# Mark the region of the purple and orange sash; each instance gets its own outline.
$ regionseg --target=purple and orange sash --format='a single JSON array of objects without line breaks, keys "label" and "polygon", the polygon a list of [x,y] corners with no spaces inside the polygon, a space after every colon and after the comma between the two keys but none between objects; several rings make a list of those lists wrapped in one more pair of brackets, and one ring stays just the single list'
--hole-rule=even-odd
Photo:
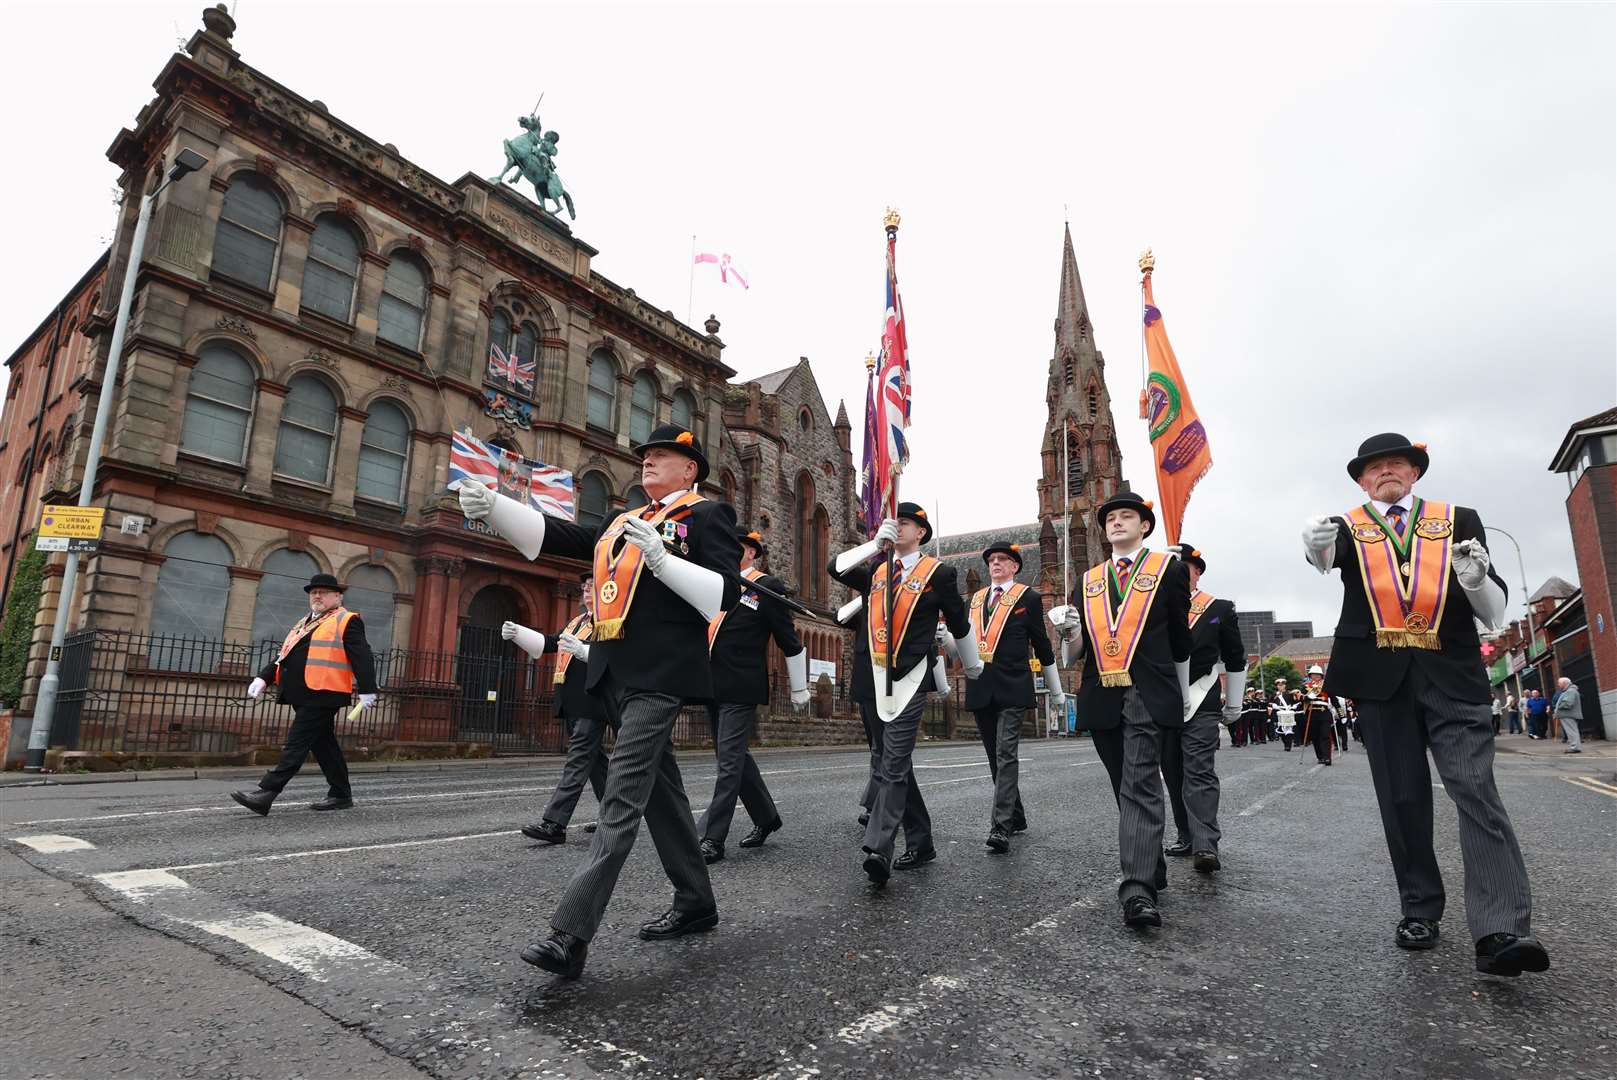
[{"label": "purple and orange sash", "polygon": [[[708,639],[710,655],[714,643],[721,627],[729,611],[721,610],[710,622],[708,628]],[[743,577],[746,581],[756,581],[765,575],[752,566],[741,572]]]},{"label": "purple and orange sash", "polygon": [[971,603],[970,618],[981,658],[984,663],[992,662],[1001,636],[1011,613],[1027,589],[1026,585],[1013,582],[1003,593],[994,611],[989,615],[986,628],[984,624],[984,614],[989,588],[980,589],[974,596]]},{"label": "purple and orange sash", "polygon": [[872,578],[867,619],[868,646],[872,663],[879,668],[886,665],[890,640],[902,644],[915,607],[933,575],[941,564],[935,557],[923,555],[899,587],[899,595],[894,599],[893,632],[888,629],[886,609],[886,591],[888,583],[888,567],[885,561],[880,564]]},{"label": "purple and orange sash", "polygon": [[[631,518],[641,517],[647,507],[620,513],[596,543],[593,560],[595,600],[594,634],[598,641],[618,640],[623,634],[625,621],[643,570],[644,556],[639,547],[623,539],[624,525]],[[648,521],[663,533],[665,540],[677,546],[684,544],[685,526],[681,519],[689,516],[689,509],[704,498],[696,492],[686,492],[659,509]]]},{"label": "purple and orange sash", "polygon": [[[1144,552],[1134,563],[1125,579],[1117,580],[1115,566],[1110,560],[1086,570],[1083,581],[1085,623],[1103,686],[1133,686],[1129,670],[1162,578],[1172,556],[1162,552]],[[1114,613],[1108,582],[1117,584],[1121,602]]]},{"label": "purple and orange sash", "polygon": [[1191,597],[1189,609],[1189,628],[1194,629],[1202,616],[1216,599],[1213,595],[1204,591],[1198,590]]},{"label": "purple and orange sash", "polygon": [[1369,502],[1345,514],[1375,626],[1377,647],[1439,649],[1438,632],[1448,595],[1454,525],[1452,504],[1415,499],[1408,529],[1403,538]]},{"label": "purple and orange sash", "polygon": [[[593,628],[590,615],[586,613],[576,616],[566,627],[563,632],[572,634],[581,641],[587,641],[591,638]],[[572,654],[558,650],[558,656],[553,676],[553,685],[561,685],[565,680],[567,671],[574,658]]]}]

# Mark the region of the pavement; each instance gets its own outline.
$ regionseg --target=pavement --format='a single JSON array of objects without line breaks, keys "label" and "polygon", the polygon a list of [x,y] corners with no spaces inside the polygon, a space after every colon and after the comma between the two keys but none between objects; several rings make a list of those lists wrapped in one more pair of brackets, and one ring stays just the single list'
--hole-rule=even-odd
[{"label": "pavement", "polygon": [[[318,815],[303,808],[324,789],[311,767],[263,820],[228,801],[241,779],[19,786],[0,789],[0,961],[6,974],[6,1076],[823,1078],[995,1077],[1238,1078],[1361,1077],[1610,1079],[1617,1056],[1610,1005],[1617,995],[1611,913],[1617,909],[1617,788],[1607,756],[1516,753],[1503,737],[1494,770],[1533,876],[1536,930],[1553,954],[1550,972],[1507,981],[1473,971],[1453,808],[1436,789],[1436,850],[1451,891],[1441,946],[1425,954],[1392,947],[1398,904],[1364,755],[1355,748],[1327,768],[1275,744],[1220,751],[1224,872],[1209,878],[1172,859],[1159,932],[1126,931],[1117,912],[1116,810],[1103,768],[1085,739],[1024,743],[1022,787],[1031,827],[1004,857],[983,848],[992,793],[980,747],[932,743],[917,752],[917,774],[933,814],[940,859],[876,892],[860,872],[856,800],[867,764],[862,751],[778,750],[759,759],[787,825],[757,851],[735,846],[749,824],[739,810],[726,860],[711,868],[723,920],[715,932],[661,944],[638,941],[634,930],[666,908],[671,894],[649,843],[636,846],[579,981],[559,981],[518,961],[520,947],[542,936],[561,890],[584,856],[595,803],[586,793],[564,847],[531,844],[515,830],[537,816],[559,772],[554,760],[357,775],[356,810]],[[712,756],[696,750],[680,755],[688,789],[700,807],[712,790]]]}]

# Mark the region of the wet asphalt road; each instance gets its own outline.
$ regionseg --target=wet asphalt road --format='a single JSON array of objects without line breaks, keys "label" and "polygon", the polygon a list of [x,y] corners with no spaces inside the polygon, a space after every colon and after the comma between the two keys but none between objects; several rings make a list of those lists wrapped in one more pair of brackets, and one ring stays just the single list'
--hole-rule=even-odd
[{"label": "wet asphalt road", "polygon": [[[1536,928],[1552,952],[1552,971],[1514,981],[1482,977],[1471,966],[1453,808],[1437,790],[1437,850],[1451,891],[1439,949],[1416,955],[1392,947],[1396,895],[1363,753],[1348,753],[1329,769],[1274,745],[1220,751],[1224,872],[1208,879],[1173,859],[1162,930],[1141,935],[1122,928],[1116,902],[1116,811],[1103,769],[1085,740],[1025,743],[1022,788],[1032,829],[1003,857],[983,848],[991,791],[979,747],[933,743],[916,755],[941,857],[875,892],[860,872],[856,801],[867,759],[845,750],[773,751],[759,758],[787,825],[760,851],[735,847],[748,824],[740,811],[726,860],[711,869],[723,919],[718,931],[665,944],[638,941],[637,925],[665,910],[670,892],[647,837],[637,844],[579,982],[560,982],[518,961],[517,950],[543,934],[561,889],[585,853],[595,803],[586,793],[564,848],[532,844],[514,831],[537,815],[558,774],[555,764],[356,777],[357,810],[315,815],[302,806],[324,789],[312,765],[265,820],[231,805],[226,793],[245,782],[210,780],[0,789],[3,894],[7,1028],[32,1034],[12,1042],[6,1076],[170,1076],[1101,1077],[1614,1077],[1617,786],[1587,765],[1500,755],[1496,772],[1533,878]],[[712,790],[711,756],[682,754],[688,789],[700,804]],[[39,853],[12,837],[68,836],[94,847]]]}]

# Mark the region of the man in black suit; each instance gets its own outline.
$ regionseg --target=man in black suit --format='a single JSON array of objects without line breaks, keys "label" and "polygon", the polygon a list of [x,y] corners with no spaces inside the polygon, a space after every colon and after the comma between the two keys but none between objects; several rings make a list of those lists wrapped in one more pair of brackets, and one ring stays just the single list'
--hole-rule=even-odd
[{"label": "man in black suit", "polygon": [[1189,713],[1189,673],[1193,642],[1189,621],[1190,580],[1182,561],[1165,552],[1148,552],[1143,543],[1156,526],[1152,505],[1133,492],[1120,492],[1102,504],[1097,512],[1111,548],[1111,558],[1085,572],[1073,605],[1062,613],[1061,627],[1068,664],[1082,658],[1083,668],[1076,701],[1079,722],[1090,730],[1098,752],[1107,769],[1120,810],[1119,841],[1123,880],[1119,890],[1125,925],[1136,928],[1161,926],[1156,892],[1167,884],[1162,843],[1164,821],[1157,730],[1182,725]]},{"label": "man in black suit", "polygon": [[859,801],[864,810],[857,819],[861,828],[868,824],[871,808],[874,804],[880,761],[883,725],[876,711],[874,681],[868,657],[867,639],[863,596],[857,594],[837,611],[837,623],[852,631],[852,647],[845,675],[849,685],[849,699],[859,711],[870,751],[870,761],[866,785]]},{"label": "man in black suit", "polygon": [[[1207,565],[1201,551],[1182,541],[1176,549],[1188,572],[1191,591],[1189,618],[1193,642],[1190,666],[1191,698],[1196,704],[1193,714],[1181,727],[1159,727],[1161,759],[1177,832],[1176,841],[1165,850],[1167,855],[1177,857],[1192,855],[1196,871],[1209,874],[1221,869],[1218,845],[1221,834],[1216,820],[1220,794],[1215,764],[1220,722],[1233,727],[1241,720],[1246,656],[1233,600],[1215,597],[1199,588]],[[1227,686],[1220,692],[1220,675]]]},{"label": "man in black suit", "polygon": [[711,803],[697,824],[703,858],[708,865],[723,859],[725,843],[739,796],[754,826],[739,844],[744,848],[759,847],[783,822],[748,746],[759,706],[769,704],[767,660],[769,641],[772,637],[784,653],[793,708],[798,710],[808,703],[807,655],[785,604],[747,586],[753,582],[781,596],[788,590],[782,580],[765,574],[754,564],[766,556],[766,545],[757,531],[737,533],[742,551],[739,569],[744,582],[736,607],[717,616],[709,628],[713,699],[706,705],[717,758],[717,775]]},{"label": "man in black suit", "polygon": [[713,697],[705,629],[712,618],[738,601],[740,549],[730,504],[704,499],[696,489],[708,474],[708,463],[691,431],[663,424],[635,449],[642,459],[641,485],[653,502],[590,529],[534,510],[474,482],[460,483],[461,511],[471,520],[484,520],[531,560],[543,552],[559,557],[594,560],[595,614],[587,687],[618,731],[592,848],[569,884],[553,917],[551,936],[522,950],[522,960],[568,978],[581,974],[587,952],[644,816],[666,874],[676,888],[672,906],[664,915],[640,927],[643,940],[661,940],[712,929],[718,922],[717,908],[672,745],[672,729],[685,700]]},{"label": "man in black suit", "polygon": [[[876,789],[863,843],[863,870],[874,884],[884,886],[893,869],[910,870],[935,859],[930,818],[913,773],[911,758],[928,692],[932,689],[939,616],[943,617],[968,678],[975,678],[983,669],[952,568],[920,550],[933,533],[924,511],[917,503],[899,503],[896,518],[884,520],[872,541],[834,557],[828,570],[834,579],[861,595],[866,614],[865,628],[877,715],[885,726],[881,734],[881,760],[876,776]],[[906,853],[893,859],[896,835],[901,823],[906,837]],[[886,545],[892,545],[894,577],[889,585],[888,559],[882,557]],[[888,614],[889,592],[893,593],[891,627]],[[888,688],[889,654],[893,681]]]},{"label": "man in black suit", "polygon": [[556,654],[555,687],[556,715],[564,721],[569,737],[561,778],[539,821],[523,826],[521,832],[528,838],[550,844],[565,844],[567,827],[587,780],[599,804],[603,797],[608,760],[604,745],[606,722],[598,717],[599,709],[584,687],[588,679],[589,641],[592,635],[593,573],[582,576],[582,612],[568,623],[559,635],[549,637],[527,627],[508,621],[501,626],[503,639],[513,641],[535,659],[547,654]]},{"label": "man in black suit", "polygon": [[1045,623],[1040,593],[1014,580],[1023,565],[1019,545],[1001,541],[988,547],[981,555],[989,570],[990,584],[972,596],[970,617],[983,667],[982,675],[967,682],[965,707],[973,712],[987,756],[995,791],[986,846],[996,853],[1008,853],[1012,834],[1026,830],[1026,821],[1018,786],[1020,732],[1028,711],[1037,705],[1031,660],[1040,664],[1049,683],[1052,707],[1064,711],[1063,696]]},{"label": "man in black suit", "polygon": [[341,605],[346,587],[330,574],[316,574],[305,587],[311,611],[290,630],[276,658],[266,665],[247,689],[255,701],[271,683],[277,685],[279,703],[292,706],[296,712],[278,764],[264,775],[255,791],[231,793],[235,802],[265,817],[274,800],[301,768],[312,751],[329,785],[326,797],[309,805],[312,810],[323,811],[350,809],[353,805],[349,773],[335,730],[336,713],[348,706],[357,685],[360,706],[370,708],[377,699],[374,663],[360,616]]},{"label": "man in black suit", "polygon": [[1404,913],[1394,941],[1405,949],[1434,949],[1446,900],[1433,845],[1433,796],[1427,754],[1435,761],[1446,793],[1456,803],[1465,876],[1466,914],[1480,972],[1508,976],[1548,969],[1548,953],[1531,933],[1531,896],[1527,873],[1509,818],[1494,782],[1490,692],[1475,621],[1497,628],[1504,622],[1507,588],[1490,564],[1485,531],[1476,510],[1415,497],[1412,486],[1429,470],[1429,452],[1401,435],[1386,433],[1366,439],[1346,469],[1369,500],[1339,516],[1310,518],[1302,531],[1306,557],[1320,572],[1341,571],[1343,601],[1326,678],[1326,693],[1354,699]]}]

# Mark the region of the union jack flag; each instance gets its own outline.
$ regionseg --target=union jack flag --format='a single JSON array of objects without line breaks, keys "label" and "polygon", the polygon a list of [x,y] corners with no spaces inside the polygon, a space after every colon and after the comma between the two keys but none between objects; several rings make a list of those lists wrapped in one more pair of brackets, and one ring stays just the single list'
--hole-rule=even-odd
[{"label": "union jack flag", "polygon": [[[886,296],[881,355],[876,370],[874,401],[867,397],[867,448],[866,489],[863,501],[868,516],[871,504],[877,507],[877,519],[895,516],[898,502],[898,478],[910,458],[906,432],[911,420],[911,394],[910,371],[902,303],[896,279],[896,229],[888,233]],[[868,448],[871,441],[875,443],[875,454],[870,454]]]},{"label": "union jack flag", "polygon": [[536,373],[536,361],[532,359],[524,360],[514,352],[508,354],[495,343],[491,342],[487,365],[489,378],[498,381],[502,381],[513,389],[524,394],[532,394]]},{"label": "union jack flag", "polygon": [[472,478],[496,488],[500,493],[548,514],[572,520],[576,517],[573,474],[485,443],[465,431],[453,433],[449,470],[448,490],[457,490],[461,480]]}]

